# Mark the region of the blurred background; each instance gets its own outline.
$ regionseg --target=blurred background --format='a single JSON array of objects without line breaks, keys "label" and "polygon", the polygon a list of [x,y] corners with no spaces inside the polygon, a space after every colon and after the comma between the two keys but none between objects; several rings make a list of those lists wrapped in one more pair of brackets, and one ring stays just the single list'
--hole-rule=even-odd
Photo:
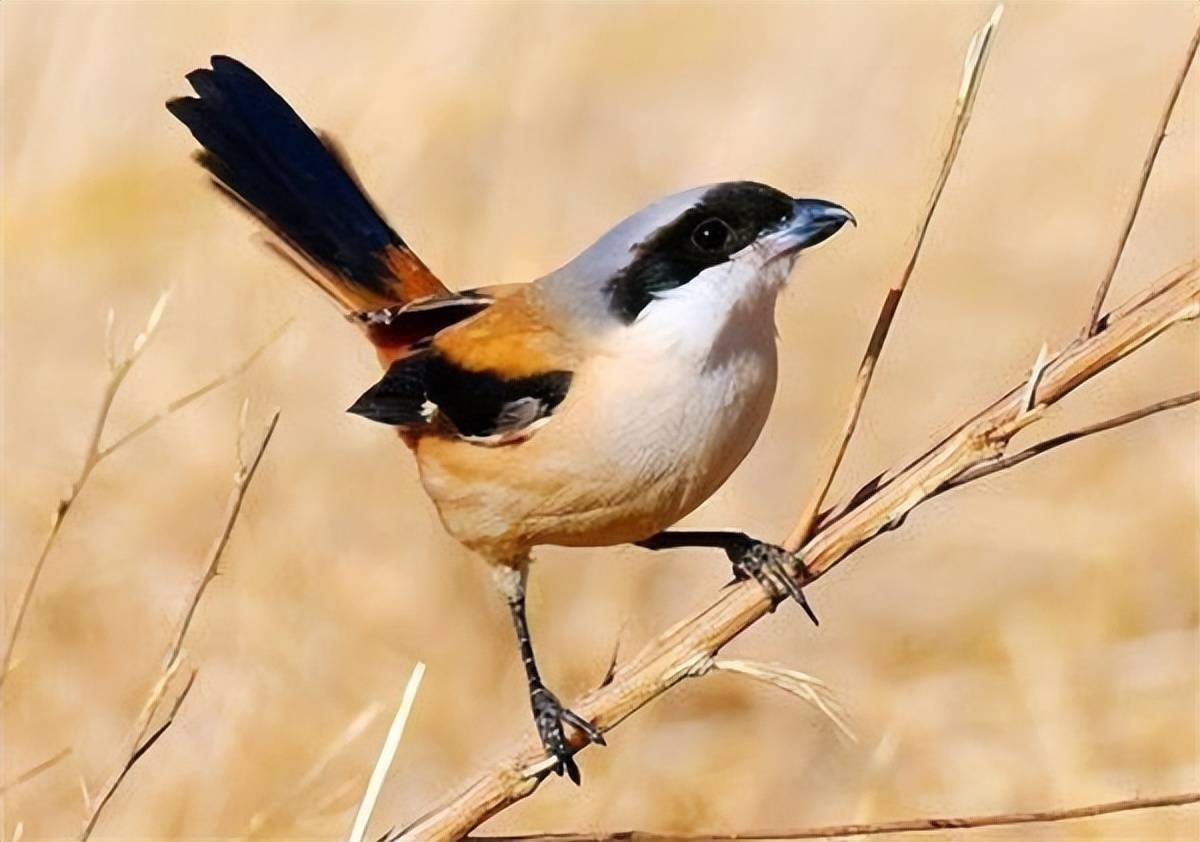
[{"label": "blurred background", "polygon": [[[344,837],[411,667],[421,659],[429,670],[371,827],[374,835],[409,819],[532,727],[508,618],[484,567],[443,533],[394,434],[342,411],[378,374],[371,350],[319,295],[252,240],[253,226],[212,192],[189,157],[195,143],[161,106],[188,89],[182,75],[222,51],[253,65],[314,125],[335,132],[388,218],[439,275],[461,286],[528,280],[566,261],[614,222],[659,195],[705,182],[748,177],[851,207],[861,224],[803,260],[777,309],[783,371],[774,413],[758,447],[723,490],[686,523],[781,539],[792,526],[841,421],[856,366],[885,291],[902,267],[945,144],[965,46],[992,7],[969,3],[815,4],[5,4],[3,8],[3,479],[5,632],[59,499],[77,473],[105,378],[104,313],[114,307],[118,347],[127,346],[164,288],[173,290],[161,327],[115,404],[109,440],[244,357],[289,318],[292,326],[245,375],[162,423],[96,470],[47,563],[3,697],[3,782],[67,747],[68,758],[4,795],[4,838],[48,839],[78,834],[84,802],[113,772],[219,524],[232,477],[239,405],[249,396],[252,433],[279,407],[282,420],[185,647],[197,680],[173,727],[134,770],[104,815],[96,839]],[[1088,440],[934,501],[810,588],[820,630],[786,606],[735,643],[728,654],[800,668],[830,683],[853,718],[860,742],[847,744],[826,719],[792,697],[737,676],[712,676],[674,689],[582,757],[583,789],[558,779],[484,827],[492,832],[642,829],[718,832],[1063,806],[1196,788],[1198,777],[1198,413],[1190,407]],[[964,147],[902,308],[835,497],[922,449],[1026,374],[1044,340],[1057,349],[1076,335],[1111,252],[1150,138],[1198,17],[1191,3],[1016,4],[1006,10]],[[595,686],[618,639],[627,654],[710,597],[728,576],[720,553],[544,549],[531,583],[531,621],[548,681],[567,698]],[[1198,252],[1196,78],[1182,96],[1110,300],[1114,304]],[[1197,330],[1183,326],[1088,384],[1032,431],[1038,438],[1196,388]],[[1196,839],[1200,820],[1193,807],[972,834],[971,839]]]}]

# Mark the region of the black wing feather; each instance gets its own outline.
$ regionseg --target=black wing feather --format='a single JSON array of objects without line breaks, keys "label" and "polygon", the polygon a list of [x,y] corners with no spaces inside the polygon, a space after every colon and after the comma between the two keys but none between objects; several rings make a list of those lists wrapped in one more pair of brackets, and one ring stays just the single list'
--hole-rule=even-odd
[{"label": "black wing feather", "polygon": [[363,394],[358,399],[347,411],[376,422],[403,427],[420,426],[428,421],[425,411],[426,397],[425,379],[427,368],[428,352],[420,352],[399,359],[392,363],[381,380]]},{"label": "black wing feather", "polygon": [[428,399],[452,421],[460,434],[465,436],[484,437],[503,432],[514,432],[511,409],[517,402],[530,399],[540,401],[541,409],[531,416],[522,413],[531,422],[547,415],[565,398],[572,376],[569,371],[552,371],[519,378],[505,378],[493,372],[467,370],[433,352],[428,363],[426,379]]},{"label": "black wing feather", "polygon": [[[393,363],[381,380],[359,398],[349,411],[375,421],[398,426],[411,427],[428,423],[427,405],[432,403],[463,437],[482,437],[514,432],[552,413],[566,396],[572,377],[570,371],[553,371],[517,378],[506,378],[494,372],[468,370],[448,360],[432,348],[405,357]],[[521,426],[514,426],[515,419],[520,419]]]}]

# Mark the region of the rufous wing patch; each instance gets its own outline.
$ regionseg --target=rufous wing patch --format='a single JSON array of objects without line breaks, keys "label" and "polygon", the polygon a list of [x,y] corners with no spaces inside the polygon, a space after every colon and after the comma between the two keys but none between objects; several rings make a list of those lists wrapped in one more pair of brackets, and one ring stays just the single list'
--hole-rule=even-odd
[{"label": "rufous wing patch", "polygon": [[578,350],[563,334],[550,325],[543,312],[531,298],[531,286],[497,299],[492,306],[475,316],[443,330],[434,337],[433,347],[446,359],[467,370],[479,372],[493,372],[507,378],[536,376],[551,371],[571,370],[577,364]]}]

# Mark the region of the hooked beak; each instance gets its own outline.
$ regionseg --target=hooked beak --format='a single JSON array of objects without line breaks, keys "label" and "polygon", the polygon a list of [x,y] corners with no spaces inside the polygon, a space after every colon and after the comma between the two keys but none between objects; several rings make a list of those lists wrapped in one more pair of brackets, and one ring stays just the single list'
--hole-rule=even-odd
[{"label": "hooked beak", "polygon": [[777,243],[778,255],[792,255],[823,242],[833,236],[848,222],[858,226],[853,214],[845,208],[832,202],[816,199],[794,199],[792,213],[772,238]]}]

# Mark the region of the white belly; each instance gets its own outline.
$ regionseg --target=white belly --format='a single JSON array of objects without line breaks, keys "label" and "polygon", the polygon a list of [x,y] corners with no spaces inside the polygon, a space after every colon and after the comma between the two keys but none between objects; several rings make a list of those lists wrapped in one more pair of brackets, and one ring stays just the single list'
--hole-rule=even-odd
[{"label": "white belly", "polygon": [[[648,535],[667,527],[697,507],[720,487],[750,451],[767,419],[776,387],[776,358],[773,337],[769,331],[767,340],[698,365],[696,360],[665,353],[653,358],[630,359],[624,355],[599,362],[584,382],[607,384],[581,393],[580,406],[567,408],[580,416],[580,422],[563,425],[575,429],[579,446],[575,450],[587,478],[576,473],[582,487],[595,484],[594,492],[603,488],[616,514],[631,521],[631,530]],[[565,513],[577,496],[568,486],[548,502],[550,510]]]}]

